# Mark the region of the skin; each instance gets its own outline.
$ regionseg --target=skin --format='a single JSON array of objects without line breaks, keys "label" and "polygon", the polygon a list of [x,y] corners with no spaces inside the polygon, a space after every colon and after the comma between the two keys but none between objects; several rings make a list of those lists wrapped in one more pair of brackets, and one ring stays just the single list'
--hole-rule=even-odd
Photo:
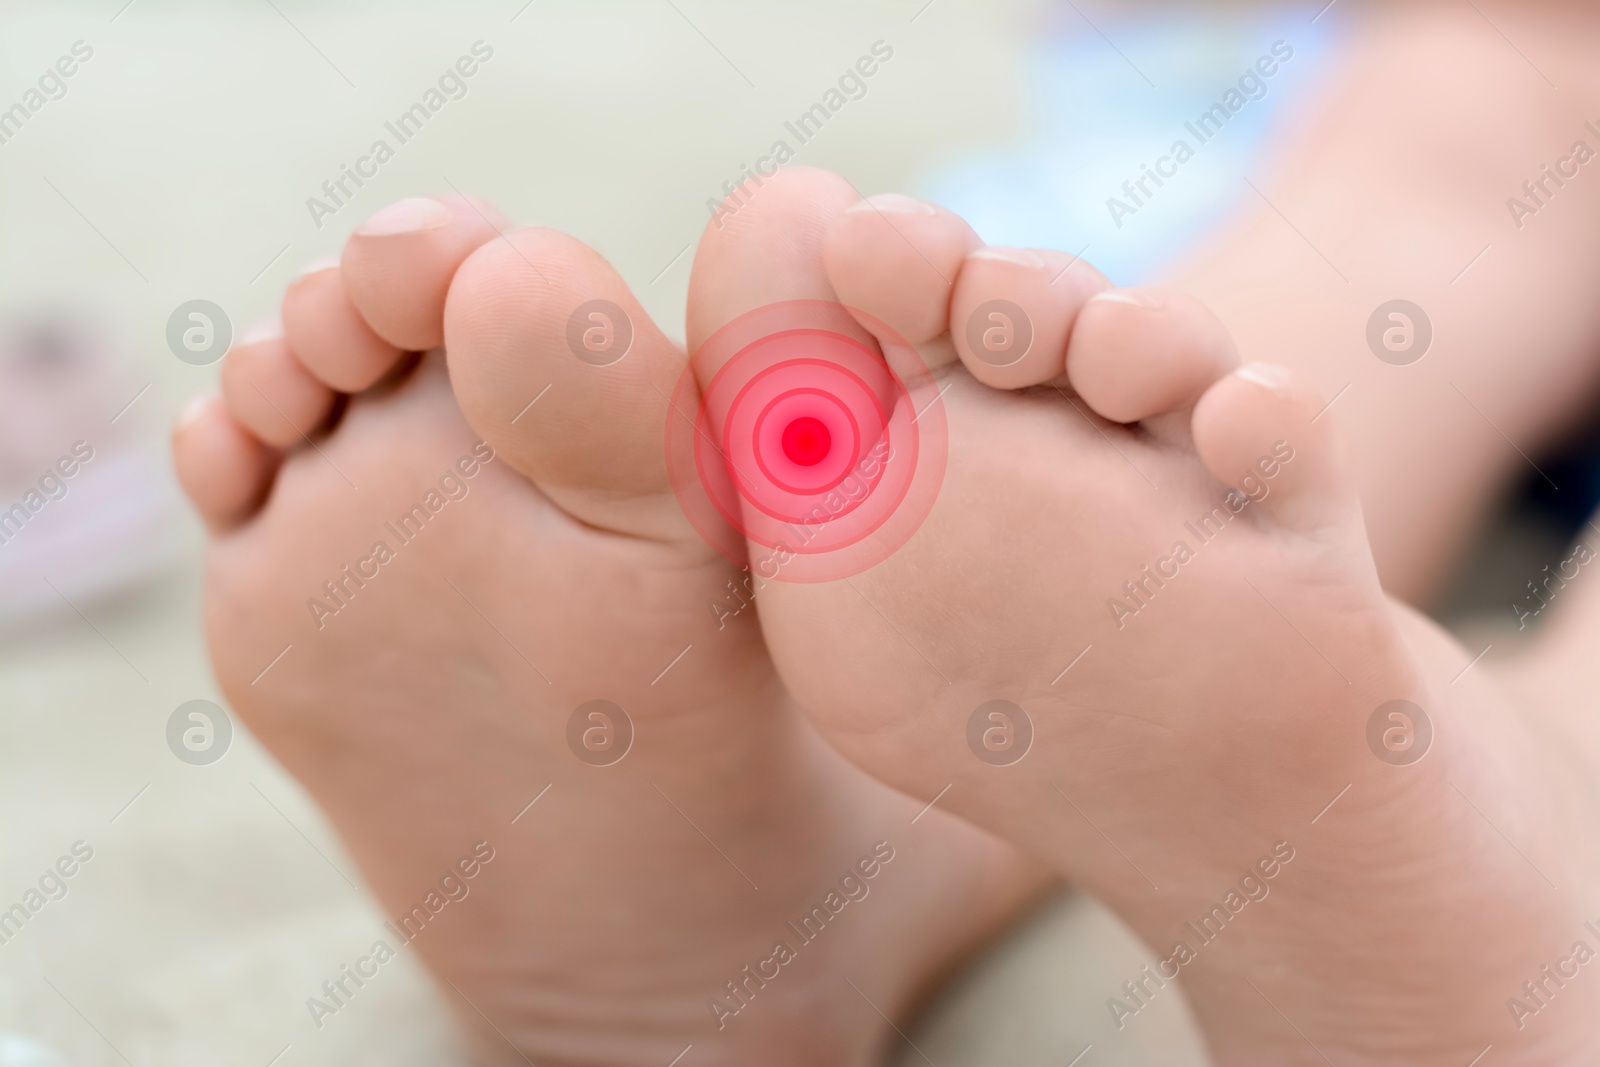
[{"label": "skin", "polygon": [[[1600,186],[1591,163],[1519,227],[1506,204],[1581,139],[1600,151],[1600,138],[1584,124],[1600,120],[1600,74],[1592,62],[1600,21],[1592,5],[1540,2],[1474,10],[1473,5],[1425,2],[1342,11],[1340,61],[1311,111],[1275,131],[1276,159],[1252,178],[1262,195],[1246,190],[1238,215],[1164,280],[1212,306],[1247,358],[1288,364],[1333,399],[1347,425],[1374,553],[1386,590],[1415,604],[1428,605],[1454,573],[1486,515],[1516,480],[1535,475],[1529,464],[1584,424],[1600,397],[1600,312],[1591,296],[1600,285],[1600,253],[1590,237],[1600,225]],[[1374,308],[1399,297],[1421,305],[1433,323],[1435,342],[1421,361],[1399,368],[1374,359],[1363,338]]]},{"label": "skin", "polygon": [[[721,618],[707,605],[733,599],[734,568],[689,532],[665,485],[660,411],[631,410],[619,398],[671,379],[683,362],[599,255],[563,235],[531,229],[500,236],[480,206],[456,200],[398,205],[353,236],[340,265],[317,265],[288,288],[279,329],[260,330],[226,356],[223,397],[198,400],[174,431],[175,466],[210,529],[205,614],[213,664],[232,706],[327,812],[396,926],[451,877],[470,892],[434,915],[413,939],[483,1063],[666,1064],[692,1043],[697,1063],[873,1063],[927,986],[1042,888],[1045,875],[1006,844],[869,778],[822,744],[775,677],[752,612]],[[601,296],[627,308],[637,331],[627,358],[606,368],[579,361],[566,346],[565,320],[578,303]],[[579,742],[569,741],[573,709],[598,698],[621,706],[635,734],[620,762],[597,767],[578,757],[619,721],[579,719]],[[812,941],[789,930],[831,891],[850,900]],[[443,340],[450,350],[415,358],[401,352]],[[771,963],[782,939],[796,957]]]},{"label": "skin", "polygon": [[[1045,386],[1002,391],[940,314],[1007,283],[995,257],[971,255],[959,218],[890,201],[859,211],[850,185],[821,171],[787,171],[701,246],[691,287],[691,345],[753,309],[786,300],[838,298],[892,350],[902,329],[943,384],[950,457],[934,510],[903,548],[847,581],[771,584],[757,603],[778,672],[830,742],[873,775],[945,806],[1022,845],[1119,912],[1164,957],[1178,941],[1202,944],[1186,927],[1279,850],[1271,897],[1180,973],[1217,1063],[1464,1064],[1492,1044],[1503,1063],[1587,1062],[1596,1052],[1594,987],[1571,982],[1530,1021],[1513,1019],[1506,1001],[1582,934],[1597,898],[1593,782],[1594,737],[1585,704],[1542,705],[1478,668],[1452,683],[1473,657],[1446,634],[1384,593],[1367,541],[1356,474],[1322,396],[1283,366],[1238,363],[1218,323],[1193,299],[1159,290],[1083,293],[1017,284],[1011,291],[1030,318],[1069,320],[1065,349],[1036,369]],[[998,698],[1019,704],[1035,728],[1026,757],[1005,768],[974,758],[966,727],[975,709]],[[1393,699],[1419,705],[1435,727],[1432,746],[1418,762],[1395,766],[1367,742],[1368,721]],[[1123,580],[1164,557],[1178,538],[1195,550],[1133,613],[1108,610]],[[1201,540],[1183,525],[1222,506],[1231,484],[1256,498],[1214,536]],[[884,276],[899,278],[893,303],[875,304]],[[921,253],[921,270],[905,267],[907,245]],[[703,383],[720,368],[696,365]]]},{"label": "skin", "polygon": [[[1595,384],[1594,362],[1588,356],[1597,325],[1583,311],[1593,290],[1594,253],[1580,239],[1597,210],[1595,187],[1575,184],[1558,203],[1563,222],[1498,241],[1501,201],[1537,168],[1515,166],[1520,159],[1545,162],[1547,146],[1561,143],[1584,109],[1554,105],[1476,16],[1443,6],[1415,5],[1385,24],[1382,34],[1357,35],[1359,76],[1331,95],[1329,109],[1303,130],[1300,146],[1274,182],[1261,183],[1275,210],[1260,205],[1174,276],[1181,286],[1215,303],[1228,330],[1166,293],[1137,314],[1166,323],[1170,337],[1156,337],[1151,322],[1130,326],[1125,313],[1095,295],[1104,283],[1088,267],[1074,268],[1070,300],[1051,299],[1034,261],[1060,269],[1059,253],[1006,249],[968,255],[980,248],[969,228],[946,225],[935,210],[920,213],[936,222],[916,243],[933,262],[953,248],[959,268],[949,274],[960,281],[940,302],[919,297],[904,283],[907,246],[872,251],[876,269],[851,275],[852,257],[864,253],[847,236],[838,236],[826,197],[800,198],[792,213],[765,221],[773,231],[836,230],[835,246],[824,241],[820,254],[775,256],[744,269],[745,249],[703,253],[697,313],[703,335],[738,302],[703,295],[754,290],[748,300],[796,292],[851,292],[852,302],[873,310],[924,346],[934,366],[955,367],[966,358],[971,377],[950,393],[952,411],[968,403],[979,426],[985,416],[996,422],[991,433],[1024,455],[1044,440],[1079,461],[1095,447],[1095,438],[1061,440],[1046,422],[1031,418],[1028,433],[1005,435],[1020,408],[986,407],[970,383],[1002,389],[1057,384],[1103,420],[1101,431],[1137,422],[1144,436],[1122,443],[1141,463],[1174,464],[1174,483],[1195,476],[1193,441],[1206,439],[1194,401],[1207,393],[1238,360],[1231,341],[1249,357],[1290,364],[1329,397],[1351,382],[1338,416],[1358,428],[1348,465],[1323,471],[1322,483],[1277,497],[1266,541],[1279,549],[1254,544],[1230,564],[1236,571],[1281,548],[1283,540],[1333,540],[1341,550],[1297,558],[1285,550],[1283,574],[1291,591],[1307,574],[1347,590],[1366,624],[1333,629],[1330,648],[1369,647],[1386,663],[1361,698],[1329,698],[1325,693],[1307,696],[1344,728],[1313,751],[1346,745],[1370,709],[1361,700],[1419,685],[1441,721],[1457,724],[1466,714],[1492,722],[1432,760],[1426,775],[1413,775],[1402,798],[1380,775],[1374,780],[1366,752],[1344,765],[1338,758],[1279,767],[1287,778],[1336,778],[1349,769],[1353,792],[1344,799],[1360,818],[1332,835],[1334,844],[1302,849],[1286,872],[1371,899],[1394,900],[1392,869],[1408,868],[1405,845],[1428,840],[1433,875],[1441,865],[1458,872],[1462,856],[1480,857],[1484,843],[1445,811],[1463,778],[1484,789],[1469,789],[1474,804],[1538,833],[1515,839],[1569,890],[1487,933],[1466,965],[1453,957],[1440,932],[1446,920],[1484,930],[1484,916],[1504,913],[1509,899],[1528,888],[1516,881],[1527,869],[1493,865],[1478,895],[1458,910],[1405,908],[1330,910],[1326,895],[1274,884],[1273,916],[1245,944],[1210,950],[1200,969],[1184,973],[1220,1062],[1251,1062],[1269,1052],[1277,1063],[1308,1056],[1307,1049],[1263,1012],[1243,979],[1286,972],[1308,980],[1272,994],[1275,1004],[1314,1034],[1317,1026],[1343,1039],[1353,1020],[1362,1020],[1370,1040],[1342,1051],[1338,1062],[1387,1062],[1406,1056],[1452,1056],[1466,1063],[1482,1045],[1466,1030],[1438,1030],[1436,1047],[1421,1049],[1407,1042],[1419,1029],[1415,1012],[1404,1024],[1373,1015],[1372,1006],[1327,997],[1325,993],[1381,972],[1392,995],[1429,1007],[1481,1004],[1484,1019],[1506,1015],[1498,998],[1546,962],[1529,944],[1562,944],[1592,878],[1582,865],[1562,866],[1574,843],[1592,840],[1569,815],[1579,799],[1586,801],[1600,744],[1575,712],[1588,701],[1583,675],[1600,613],[1592,594],[1571,598],[1533,654],[1492,681],[1439,704],[1437,682],[1469,657],[1430,628],[1374,594],[1361,537],[1348,520],[1356,513],[1350,487],[1359,487],[1378,575],[1392,594],[1428,600],[1460,552],[1474,520],[1521,469],[1500,433],[1536,454],[1586,410]],[[287,317],[306,327],[295,336],[325,377],[296,375],[301,365],[266,353],[274,345],[292,354],[280,336],[224,366],[224,394],[229,400],[226,420],[211,405],[194,409],[181,430],[178,456],[185,482],[215,527],[230,534],[254,518],[281,462],[277,449],[301,445],[329,414],[337,399],[330,385],[363,390],[386,373],[399,351],[436,345],[443,337],[444,290],[429,262],[453,266],[485,238],[462,205],[448,205],[453,220],[422,231],[430,255],[385,255],[379,241],[353,242],[345,261],[366,255],[369,261],[348,271],[317,272],[295,287],[319,312]],[[520,470],[569,513],[670,539],[671,507],[640,504],[655,458],[636,456],[631,465],[592,458],[603,450],[576,438],[571,427],[599,417],[617,398],[638,396],[635,388],[553,421],[560,433],[507,435],[502,425],[535,392],[513,359],[462,363],[456,387],[476,390],[484,434],[502,435]],[[1249,859],[1249,842],[1204,837],[1174,844],[1148,828],[1095,819],[1111,838],[1161,848],[1177,886],[1167,899],[1150,899],[1127,869],[1114,874],[1102,840],[1079,829],[1075,836],[1029,826],[1016,796],[986,795],[982,782],[970,782],[976,800],[951,802],[1023,843],[1118,906],[1153,945],[1171,939],[1178,915],[1193,917],[1239,874],[1217,855]],[[808,680],[802,689],[826,734],[868,768],[917,791],[937,791],[939,756],[919,749],[926,726],[902,738],[892,753],[860,748],[863,732],[897,736],[892,724],[834,697],[841,680],[806,657],[831,658],[784,634],[787,607],[762,604],[764,626],[779,633],[780,663]],[[1004,294],[1036,310],[1040,353],[1057,361],[1042,368],[1031,363],[1001,371],[973,360],[958,337],[941,341],[946,318]],[[1566,4],[1495,13],[1496,22],[1581,100],[1594,100],[1583,41],[1593,39],[1593,19]],[[1398,373],[1337,340],[1360,335],[1371,307],[1400,289],[1425,303],[1438,329],[1436,357]],[[1495,1042],[1528,1062],[1560,1062],[1587,1049],[1581,1014],[1591,1003],[1583,992],[1567,992],[1529,1026]],[[1431,116],[1463,106],[1498,131],[1497,139],[1520,138],[1493,159],[1468,166],[1454,155],[1467,140],[1451,138]],[[1284,227],[1280,213],[1302,221],[1338,215],[1353,199],[1363,205],[1354,225],[1316,247],[1353,277],[1347,289],[1329,283],[1327,263]],[[1323,924],[1361,925],[1371,936],[1406,950],[1398,961],[1307,943],[1302,934]],[[1188,679],[1216,671],[1226,649],[1189,673],[1151,668],[1145,697],[1160,712],[1185,701],[1201,706]],[[1274,693],[1304,685],[1302,676],[1320,669],[1274,643],[1281,635],[1252,633],[1241,644],[1258,655],[1281,658],[1291,668],[1271,679]],[[1081,773],[1091,798],[1069,790],[1084,808],[1127,806],[1106,768],[1058,762],[1050,773]],[[348,833],[369,834],[369,863],[376,870],[419,850],[390,831],[361,826],[371,813],[351,812]],[[1242,803],[1236,782],[1190,781],[1185,805],[1198,795],[1226,822]],[[1417,283],[1452,275],[1473,251],[1457,245],[1482,219],[1484,242],[1497,248],[1454,286]],[[1128,778],[1144,777],[1134,794],[1148,816],[1150,788],[1172,790],[1171,763],[1155,758]],[[1089,497],[1083,484],[1053,484],[1047,471],[1025,471],[1029,487],[1049,500]],[[1417,974],[1427,960],[1436,974],[1477,967],[1497,979],[1475,989],[1464,983],[1424,981]],[[367,312],[374,339],[353,331],[328,275],[346,288],[342,298]],[[1148,376],[1136,381],[1120,373],[1119,360],[1105,355],[1142,347]],[[891,616],[926,648],[964,644],[949,632],[915,630],[902,615]],[[1284,815],[1307,795],[1292,781],[1259,810]],[[1431,901],[1442,894],[1425,876],[1406,883],[1400,898]],[[1236,707],[1220,720],[1220,730],[1235,741],[1225,767],[1247,750],[1228,732],[1245,713]],[[1199,454],[1216,487],[1232,468],[1204,448]],[[432,853],[444,855],[442,839],[462,824],[462,811],[448,810]],[[497,324],[507,317],[468,303],[461,319]],[[1501,354],[1514,349],[1539,362],[1509,374]],[[875,577],[890,600],[913,586],[907,578]],[[1241,421],[1220,391],[1212,406],[1221,425]],[[872,679],[891,708],[903,695],[895,679]],[[458,951],[468,966],[489,936],[479,930]],[[397,643],[425,644],[437,656],[436,635],[390,634]],[[1126,685],[1078,683],[1127,703]],[[1319,517],[1283,523],[1279,508],[1307,508]],[[1472,401],[1453,410],[1439,400],[1452,387]],[[1054,791],[1021,806],[1036,811],[1060,801]],[[270,553],[234,566],[270,571]],[[1082,518],[1045,507],[1065,530]],[[1033,620],[1051,617],[1054,604],[1033,605]],[[983,471],[989,481],[1016,474],[1003,466]],[[632,413],[657,425],[664,414],[647,408]],[[724,276],[713,286],[719,262],[745,278]],[[507,702],[511,715],[527,711],[525,697]],[[1115,715],[1092,738],[1115,736]],[[441,782],[465,777],[459,767],[438,774]],[[1213,824],[1193,812],[1175,824]],[[286,729],[283,751],[295,748],[295,729]],[[386,300],[379,293],[407,292],[411,300]],[[818,284],[816,262],[827,261],[827,276]],[[903,234],[920,225],[895,217]],[[1190,500],[1208,508],[1214,501],[1203,493]],[[1139,519],[1128,520],[1126,534],[1136,537]],[[835,625],[849,613],[823,612]],[[957,559],[985,555],[977,545]],[[1249,448],[1229,459],[1250,463]],[[439,694],[437,706],[449,706],[452,694]],[[1373,837],[1373,826],[1400,832]],[[1001,680],[990,678],[977,690],[992,689]],[[973,573],[986,581],[997,577],[980,569]],[[261,406],[263,392],[280,402]],[[1319,1036],[1318,1049],[1337,1048]]]}]

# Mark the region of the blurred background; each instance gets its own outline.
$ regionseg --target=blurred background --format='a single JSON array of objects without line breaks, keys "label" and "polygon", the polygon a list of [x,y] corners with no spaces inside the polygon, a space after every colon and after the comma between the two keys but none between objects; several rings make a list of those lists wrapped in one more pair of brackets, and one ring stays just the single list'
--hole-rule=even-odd
[{"label": "blurred background", "polygon": [[[449,1064],[461,1061],[440,1001],[410,958],[319,1030],[309,1020],[304,999],[377,931],[383,916],[339,871],[354,869],[315,807],[241,728],[221,761],[191,766],[168,748],[168,717],[187,700],[221,700],[207,667],[199,616],[202,531],[180,503],[166,462],[165,430],[190,396],[215,388],[218,356],[182,360],[167,341],[175,311],[208,300],[234,335],[274,313],[283,287],[309,259],[335,253],[362,218],[399,197],[456,190],[488,198],[518,222],[567,229],[608,256],[667,330],[679,334],[693,245],[723,189],[878,40],[894,57],[796,158],[844,173],[864,194],[908,189],[965,212],[986,240],[1083,250],[1117,282],[1143,281],[1223,218],[1281,114],[1314,94],[1342,12],[1318,18],[1322,4],[1135,19],[1123,5],[1011,0],[830,0],[781,6],[716,0],[318,1],[8,0],[0,17],[0,109],[21,101],[62,55],[80,57],[63,90],[0,135],[0,509],[22,500],[80,440],[94,451],[18,531],[0,531],[0,909],[16,901],[77,841],[94,849],[67,892],[0,948],[0,1067],[87,1065]],[[958,978],[915,1029],[905,1063],[1067,1065],[1093,1045],[1093,1064],[1203,1063],[1176,992],[1118,1034],[1104,999],[1148,957],[1102,909],[1067,895]],[[1103,199],[1170,137],[1175,116],[1199,112],[1275,39],[1292,35],[1298,55],[1267,96],[1134,233],[1115,240]],[[467,88],[329,217],[307,204],[478,40],[495,50]],[[1501,527],[1541,530],[1538,507],[1528,503]],[[1461,612],[1480,602],[1468,582],[1456,596]],[[1551,541],[1519,534],[1535,557]]]}]

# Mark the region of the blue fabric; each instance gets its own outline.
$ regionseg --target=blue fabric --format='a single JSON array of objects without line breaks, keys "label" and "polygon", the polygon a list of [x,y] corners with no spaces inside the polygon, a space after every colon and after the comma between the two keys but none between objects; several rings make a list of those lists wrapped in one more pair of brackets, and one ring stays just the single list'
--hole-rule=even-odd
[{"label": "blue fabric", "polygon": [[[983,149],[933,169],[920,184],[919,193],[963,215],[987,243],[1057,249],[1082,255],[1118,285],[1147,284],[1255,195],[1245,179],[1262,186],[1269,173],[1275,133],[1310,106],[1338,43],[1339,6],[1316,18],[1322,1],[1315,7],[1264,12],[1156,11],[1125,15],[1088,13],[1093,25],[1069,3],[1047,4],[1037,41],[1017,64],[1023,127],[1019,140]],[[1553,492],[1542,476],[1530,475],[1520,495],[1520,507],[1540,510],[1575,533],[1600,504],[1600,440],[1575,444],[1546,462],[1562,493]],[[1203,144],[1192,124],[1281,40],[1294,55],[1264,82],[1266,94],[1243,105]],[[1123,181],[1137,180],[1182,138],[1195,154],[1137,206],[1123,190]],[[1106,201],[1113,197],[1137,209],[1116,221]]]},{"label": "blue fabric", "polygon": [[[1036,45],[1018,63],[1025,127],[1020,142],[974,153],[930,172],[919,192],[965,216],[988,243],[1078,251],[1118,284],[1144,284],[1222,220],[1246,197],[1255,197],[1244,178],[1263,184],[1272,131],[1309,102],[1333,48],[1336,10],[1312,23],[1316,8],[1247,13],[1150,11],[1136,16],[1093,15],[1093,26],[1070,6],[1050,7]],[[1203,144],[1193,123],[1240,81],[1277,42],[1294,52],[1270,77],[1260,77],[1266,95],[1247,101]],[[1147,179],[1148,198],[1139,206],[1122,188],[1170,153],[1180,139],[1195,153],[1159,186]],[[1116,220],[1107,202],[1113,196],[1135,211]]]}]

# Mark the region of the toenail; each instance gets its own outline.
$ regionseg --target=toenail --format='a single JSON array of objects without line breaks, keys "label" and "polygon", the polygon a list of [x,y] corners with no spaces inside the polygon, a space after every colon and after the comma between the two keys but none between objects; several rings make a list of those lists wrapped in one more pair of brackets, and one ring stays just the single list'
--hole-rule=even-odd
[{"label": "toenail", "polygon": [[1045,265],[1044,259],[1036,254],[1025,249],[995,246],[978,249],[969,254],[969,259],[978,259],[1009,263],[1032,269],[1042,269]]},{"label": "toenail", "polygon": [[332,255],[317,258],[305,264],[297,276],[297,280],[319,272],[338,267],[341,259],[336,255]]},{"label": "toenail", "polygon": [[281,319],[274,317],[252,326],[241,335],[236,343],[240,345],[247,345],[280,338],[284,335]]},{"label": "toenail", "polygon": [[452,215],[446,207],[436,200],[426,197],[413,197],[398,201],[383,208],[370,217],[356,232],[364,236],[388,236],[423,231],[442,227],[451,221]]},{"label": "toenail", "polygon": [[1148,309],[1159,309],[1165,306],[1152,290],[1126,288],[1104,290],[1091,297],[1091,301],[1118,303]]},{"label": "toenail", "polygon": [[1292,395],[1292,375],[1288,368],[1276,364],[1257,362],[1243,365],[1234,371],[1235,375],[1263,387],[1280,396],[1287,397]]},{"label": "toenail", "polygon": [[846,209],[846,213],[869,211],[888,214],[922,215],[931,216],[937,213],[934,207],[922,201],[897,193],[889,193],[874,196],[861,201]]},{"label": "toenail", "polygon": [[176,429],[185,429],[198,420],[210,405],[213,397],[207,393],[193,397],[183,408],[175,424]]}]

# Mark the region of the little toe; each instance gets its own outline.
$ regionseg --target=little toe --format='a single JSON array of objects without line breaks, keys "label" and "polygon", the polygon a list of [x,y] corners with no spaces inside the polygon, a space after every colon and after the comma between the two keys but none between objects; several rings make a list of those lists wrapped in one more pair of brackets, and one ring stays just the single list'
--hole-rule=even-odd
[{"label": "little toe", "polygon": [[1216,381],[1195,406],[1192,432],[1197,453],[1211,473],[1249,498],[1252,507],[1287,528],[1307,532],[1336,528],[1355,531],[1354,544],[1365,544],[1356,482],[1330,417],[1323,415],[1323,402],[1314,389],[1280,365],[1251,362]]},{"label": "little toe", "polygon": [[208,526],[215,532],[225,532],[250,517],[264,499],[279,457],[233,418],[220,396],[199,397],[192,401],[174,427],[172,438],[174,464],[179,483]]}]

